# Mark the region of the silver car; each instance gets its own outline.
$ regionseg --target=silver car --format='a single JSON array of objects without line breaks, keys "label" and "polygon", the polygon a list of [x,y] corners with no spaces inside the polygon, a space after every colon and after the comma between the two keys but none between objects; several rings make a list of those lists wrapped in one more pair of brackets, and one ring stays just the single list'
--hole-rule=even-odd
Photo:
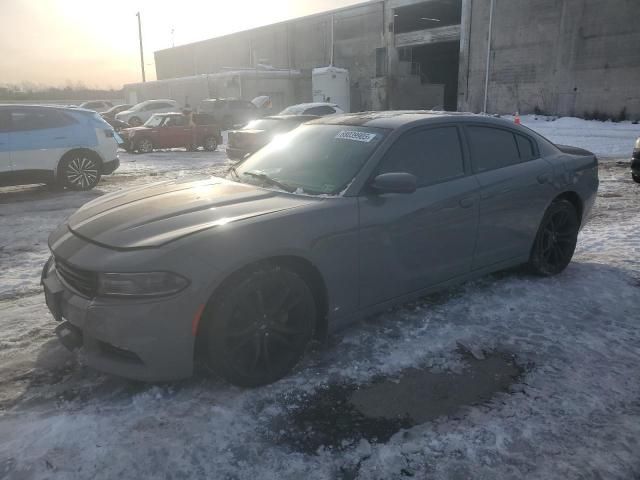
[{"label": "silver car", "polygon": [[45,265],[42,278],[48,307],[60,323],[56,331],[66,347],[78,349],[87,365],[118,375],[151,381],[176,379],[191,376],[195,358],[202,358],[212,369],[232,383],[244,386],[263,385],[283,377],[296,365],[313,337],[322,337],[362,317],[446,286],[524,263],[536,274],[553,275],[562,271],[571,261],[579,231],[592,209],[598,186],[597,159],[592,153],[570,147],[558,147],[527,128],[495,118],[474,115],[415,112],[384,112],[331,116],[308,123],[280,137],[232,169],[226,177],[194,182],[170,181],[106,195],[83,206],[50,236],[51,259]]}]

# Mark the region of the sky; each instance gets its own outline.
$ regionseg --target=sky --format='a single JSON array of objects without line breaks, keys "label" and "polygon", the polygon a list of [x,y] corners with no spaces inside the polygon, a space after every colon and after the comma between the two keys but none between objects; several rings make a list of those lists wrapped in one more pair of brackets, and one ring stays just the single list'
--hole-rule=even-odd
[{"label": "sky", "polygon": [[271,23],[362,2],[355,0],[202,0],[0,0],[0,84],[28,82],[32,84],[46,86],[63,86],[81,83],[89,87],[120,88],[122,84],[141,81],[136,11],[141,11],[147,80],[155,80],[154,51]]}]

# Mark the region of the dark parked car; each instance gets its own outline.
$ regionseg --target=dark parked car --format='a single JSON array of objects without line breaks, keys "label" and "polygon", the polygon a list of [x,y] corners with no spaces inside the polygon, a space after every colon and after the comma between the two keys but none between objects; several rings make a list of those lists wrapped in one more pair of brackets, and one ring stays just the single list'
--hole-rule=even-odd
[{"label": "dark parked car", "polygon": [[134,106],[130,104],[119,104],[121,105],[116,105],[105,111],[100,115],[106,120],[115,120],[115,115],[123,111],[128,110]]},{"label": "dark parked car", "polygon": [[194,115],[194,125],[189,124],[188,118],[183,113],[170,113],[166,114],[154,114],[143,126],[128,128],[121,131],[125,149],[130,152],[148,153],[156,149],[182,147],[192,150],[202,147],[208,151],[215,151],[222,140],[220,130],[216,125],[202,124],[200,116]]},{"label": "dark parked car", "polygon": [[636,141],[632,156],[631,165],[631,169],[632,177],[635,182],[640,183],[640,137]]},{"label": "dark parked car", "polygon": [[228,158],[235,160],[241,159],[258,150],[267,144],[276,136],[287,132],[306,122],[319,118],[319,117],[311,115],[287,115],[283,116],[271,116],[249,122],[246,126],[239,130],[228,131],[228,145],[226,150]]},{"label": "dark parked car", "polygon": [[236,385],[254,386],[272,382],[287,374],[300,359],[313,336],[321,337],[364,316],[452,284],[524,263],[539,275],[558,275],[572,260],[579,230],[588,218],[598,187],[598,167],[595,155],[576,148],[567,153],[533,131],[501,119],[472,115],[387,112],[331,116],[302,125],[267,145],[229,172],[228,177],[194,182],[179,180],[108,194],[86,204],[49,236],[52,255],[41,275],[47,303],[59,325],[56,330],[63,343],[72,349],[81,347],[85,363],[100,370],[143,380],[167,380],[191,376],[196,352],[218,373]]},{"label": "dark parked car", "polygon": [[206,99],[201,102],[198,109],[198,113],[209,115],[212,123],[216,123],[224,129],[228,129],[237,126],[241,126],[259,117],[260,113],[256,106],[252,102],[236,99]]},{"label": "dark parked car", "polygon": [[108,123],[117,133],[120,133],[125,129],[131,128],[132,127],[128,124],[124,122],[114,119],[116,118],[103,117],[104,121]]}]

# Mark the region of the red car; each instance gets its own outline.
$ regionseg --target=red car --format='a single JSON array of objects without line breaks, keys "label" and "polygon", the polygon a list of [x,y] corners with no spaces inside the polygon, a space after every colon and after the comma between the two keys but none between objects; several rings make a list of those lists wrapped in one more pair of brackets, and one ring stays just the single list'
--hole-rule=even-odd
[{"label": "red car", "polygon": [[122,130],[121,134],[125,143],[124,148],[129,152],[148,153],[156,149],[184,147],[188,150],[196,150],[199,146],[208,151],[215,151],[222,140],[220,129],[215,125],[208,125],[202,124],[202,117],[193,114],[194,125],[190,125],[187,117],[180,113],[154,114],[144,125]]}]

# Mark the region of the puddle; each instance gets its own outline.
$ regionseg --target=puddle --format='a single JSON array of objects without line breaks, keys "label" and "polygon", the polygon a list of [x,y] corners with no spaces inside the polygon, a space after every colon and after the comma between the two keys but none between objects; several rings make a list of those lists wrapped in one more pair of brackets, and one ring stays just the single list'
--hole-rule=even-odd
[{"label": "puddle", "polygon": [[525,369],[518,365],[511,354],[493,353],[479,359],[466,352],[461,352],[468,366],[462,373],[436,373],[424,368],[409,368],[391,377],[378,378],[366,385],[342,384],[330,385],[302,398],[300,403],[290,407],[290,415],[279,420],[272,431],[278,432],[276,440],[304,453],[315,453],[320,447],[342,449],[356,444],[363,439],[373,443],[385,442],[399,430],[428,422],[440,417],[455,414],[463,407],[475,405],[489,401],[496,393],[509,392],[510,387],[522,377]]}]

